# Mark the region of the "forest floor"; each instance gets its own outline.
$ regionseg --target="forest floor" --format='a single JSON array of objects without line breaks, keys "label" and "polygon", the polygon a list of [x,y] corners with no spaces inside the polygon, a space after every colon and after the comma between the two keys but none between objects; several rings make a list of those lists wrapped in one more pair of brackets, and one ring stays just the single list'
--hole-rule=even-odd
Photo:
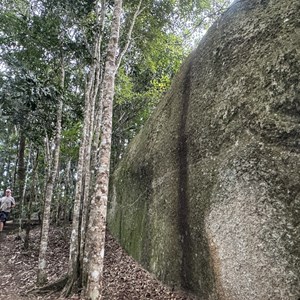
[{"label": "forest floor", "polygon": [[[164,285],[153,276],[145,270],[135,261],[131,257],[127,255],[117,242],[107,233],[107,238],[105,252],[104,283],[103,300],[166,300],[194,300],[196,298],[181,291],[175,291]],[[0,244],[0,300],[29,300],[44,299],[50,300],[65,299],[56,291],[42,295],[34,293],[36,279],[38,259],[40,228],[36,227],[31,230],[29,250],[24,250],[24,243],[17,232],[13,230],[12,225],[8,224],[2,234]],[[59,280],[66,272],[69,253],[69,228],[63,227],[52,227],[49,234],[47,275],[50,283]],[[77,295],[73,295],[68,299],[80,299]]]}]

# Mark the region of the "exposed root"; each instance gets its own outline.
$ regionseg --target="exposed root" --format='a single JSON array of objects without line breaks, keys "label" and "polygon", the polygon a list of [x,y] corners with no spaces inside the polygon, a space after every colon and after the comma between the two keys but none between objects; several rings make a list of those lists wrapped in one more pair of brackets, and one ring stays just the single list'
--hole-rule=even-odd
[{"label": "exposed root", "polygon": [[31,289],[31,290],[26,293],[28,294],[43,295],[57,292],[62,291],[66,284],[68,280],[68,276],[66,275],[54,282],[41,287]]}]

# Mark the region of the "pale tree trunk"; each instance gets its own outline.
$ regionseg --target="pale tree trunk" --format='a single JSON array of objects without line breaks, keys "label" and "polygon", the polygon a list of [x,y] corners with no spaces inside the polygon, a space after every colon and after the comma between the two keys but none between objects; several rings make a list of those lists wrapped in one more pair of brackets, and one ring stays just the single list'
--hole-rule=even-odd
[{"label": "pale tree trunk", "polygon": [[[71,167],[71,159],[70,159],[67,164],[66,170],[65,183],[65,191],[67,196],[68,194],[70,198],[73,198],[74,195],[73,188],[72,172]],[[70,207],[70,199],[68,199],[66,200],[66,204],[64,207],[64,220],[65,222],[69,221],[70,217],[71,210]]]},{"label": "pale tree trunk", "polygon": [[[47,282],[46,267],[46,254],[48,246],[48,239],[50,223],[50,218],[51,204],[54,186],[55,181],[58,171],[60,148],[61,137],[62,127],[62,117],[63,101],[63,97],[60,97],[59,101],[59,105],[57,113],[57,118],[55,142],[53,156],[52,161],[49,172],[49,176],[46,184],[43,217],[41,236],[40,244],[38,265],[37,280],[37,285],[42,285]],[[61,61],[61,86],[63,91],[64,86],[65,72],[64,68],[63,55]]]},{"label": "pale tree trunk", "polygon": [[25,185],[25,176],[26,178],[25,169],[25,157],[26,139],[24,133],[21,128],[20,132],[20,136],[18,154],[18,167],[17,172],[18,198],[20,204],[20,208],[19,229],[19,234],[21,237],[21,230],[22,222],[24,218],[24,196],[23,192]]},{"label": "pale tree trunk", "polygon": [[[45,139],[44,143],[45,147],[44,151],[45,151],[44,161],[45,169],[45,178],[49,178],[51,173],[51,164],[52,158],[51,147],[47,131],[46,132],[46,128],[45,131]],[[44,192],[46,189],[46,180],[43,187]]]},{"label": "pale tree trunk", "polygon": [[[84,124],[82,134],[82,140],[79,151],[76,187],[73,211],[73,216],[72,229],[70,243],[70,248],[68,270],[68,281],[63,292],[64,295],[69,295],[73,289],[77,290],[81,288],[81,269],[79,265],[83,263],[82,252],[84,247],[86,220],[88,205],[88,198],[90,179],[90,167],[91,145],[93,137],[93,130],[95,102],[94,94],[98,92],[99,81],[98,77],[100,60],[100,51],[102,28],[104,20],[104,16],[103,14],[105,1],[101,1],[101,5],[100,8],[102,13],[99,24],[99,31],[95,39],[93,53],[93,62],[86,82],[85,103]],[[96,15],[99,16],[99,7],[97,2],[95,6]]]},{"label": "pale tree trunk", "polygon": [[[85,177],[83,199],[82,213],[81,232],[80,255],[80,261],[81,267],[84,263],[83,258],[84,249],[85,245],[85,238],[87,226],[89,211],[89,207],[90,203],[89,199],[91,182],[92,176],[91,171],[91,154],[93,138],[94,138],[93,131],[95,120],[95,110],[96,96],[98,93],[100,82],[99,78],[100,74],[100,53],[101,39],[101,35],[99,35],[96,40],[95,49],[95,57],[96,55],[94,70],[95,75],[93,89],[91,90],[90,99],[91,105],[89,113],[90,114],[89,133],[87,137],[88,139],[86,146],[85,153],[85,161],[86,159],[85,168]],[[102,28],[104,21],[104,15],[102,21]]]},{"label": "pale tree trunk", "polygon": [[22,188],[20,188],[21,195],[20,198],[20,209],[19,228],[19,236],[22,236],[22,224],[26,217],[27,217],[25,214],[27,205],[26,200],[26,194],[28,179],[29,176],[28,176],[31,165],[32,148],[31,144],[29,148],[29,153],[27,161],[27,165],[26,169],[24,173],[25,174],[24,181],[22,185]]},{"label": "pale tree trunk", "polygon": [[[99,96],[100,92],[101,78],[102,74],[101,63],[101,51],[102,35],[104,27],[105,15],[106,11],[105,6],[106,1],[102,0],[101,3],[102,10],[101,10],[99,26],[100,31],[97,39],[98,41],[97,47],[95,49],[95,55],[97,55],[95,71],[95,78],[94,87],[91,94],[91,102],[92,104],[90,130],[93,133],[89,136],[88,151],[88,162],[86,165],[86,175],[85,180],[84,195],[82,216],[81,237],[80,250],[81,282],[81,286],[84,286],[85,282],[86,274],[85,270],[87,269],[86,263],[87,261],[85,255],[85,242],[86,238],[87,226],[89,219],[91,193],[93,192],[95,183],[95,174],[94,169],[92,163],[93,158],[92,153],[92,149],[93,141],[97,138],[95,135],[95,129],[94,131],[96,120],[96,104],[97,96],[101,99]],[[97,107],[101,112],[102,105],[101,101],[99,101]]]},{"label": "pale tree trunk", "polygon": [[[102,79],[102,71],[100,63],[100,50],[105,14],[105,0],[102,0],[96,3],[96,14],[100,18],[99,27],[100,29],[98,38],[95,39],[94,48],[94,63],[91,68],[90,76],[87,82],[87,87],[85,95],[85,114],[82,143],[80,149],[77,178],[76,191],[73,214],[73,220],[72,227],[68,274],[68,281],[63,292],[64,295],[69,295],[72,290],[79,289],[86,286],[87,278],[87,272],[88,250],[85,252],[85,245],[87,226],[89,221],[90,199],[95,197],[89,197],[90,191],[93,190],[95,185],[94,174],[97,159],[91,158],[91,151],[92,143],[94,142],[95,153],[98,153],[98,142],[102,133],[101,130],[97,130],[101,123],[102,117],[102,103],[103,95],[109,95],[111,88],[112,92],[111,100],[113,98],[114,88],[114,83],[116,71],[124,54],[127,50],[130,42],[133,28],[136,19],[140,12],[142,0],[140,0],[137,10],[133,17],[131,25],[127,36],[128,40],[116,63],[118,37],[116,41],[114,52],[113,59],[107,59],[106,68],[106,78],[107,82],[112,82],[111,86],[106,87],[104,83],[104,87],[99,90],[100,82],[104,82]],[[112,79],[108,79],[111,70],[113,70]],[[110,66],[112,60],[114,63],[114,71]],[[108,53],[112,54],[111,42]],[[95,100],[97,96],[99,100],[97,104],[97,110]],[[101,16],[99,13],[99,6],[101,9]],[[116,35],[112,35],[113,42]]]},{"label": "pale tree trunk", "polygon": [[79,155],[77,169],[76,188],[75,193],[75,197],[73,207],[72,228],[70,242],[70,246],[68,268],[68,281],[64,289],[63,294],[68,296],[72,291],[74,289],[78,289],[79,270],[80,240],[81,240],[80,233],[82,209],[82,199],[84,184],[85,175],[86,151],[86,145],[88,142],[88,137],[90,125],[90,117],[89,119],[90,105],[91,105],[89,96],[90,92],[91,84],[94,75],[91,70],[90,77],[87,81],[87,87],[85,93],[85,106],[84,123],[82,133],[82,137],[81,144],[79,150]]},{"label": "pale tree trunk", "polygon": [[[98,106],[95,112],[94,133],[94,138],[92,148],[92,154],[91,171],[94,172],[99,166],[99,161],[97,161],[99,157],[99,147],[100,147],[99,143],[101,132],[102,105],[103,91],[104,90],[100,90],[100,94],[99,97],[100,101],[98,101]],[[132,40],[132,35],[133,31],[136,21],[137,18],[144,9],[144,8],[141,7],[144,0],[140,0],[138,4],[137,8],[131,19],[131,21],[129,29],[127,33],[126,42],[125,46],[124,47],[120,52],[116,60],[116,73],[120,66],[123,58],[127,51],[129,47]]]},{"label": "pale tree trunk", "polygon": [[24,249],[28,249],[29,247],[29,235],[31,227],[30,221],[31,223],[32,204],[36,196],[36,183],[38,160],[39,151],[37,149],[36,153],[35,158],[33,154],[33,158],[32,176],[31,180],[30,193],[28,196],[27,209],[27,218],[25,231],[24,244]]},{"label": "pale tree trunk", "polygon": [[23,191],[25,183],[25,175],[26,177],[25,170],[25,157],[26,139],[24,133],[21,128],[20,133],[19,149],[18,154],[18,168],[17,172],[18,192],[19,197],[18,198],[20,199],[20,203],[23,203]]},{"label": "pale tree trunk", "polygon": [[133,31],[136,20],[139,15],[144,9],[141,8],[141,7],[143,0],[140,0],[138,4],[137,8],[131,20],[131,23],[129,29],[127,33],[126,43],[124,47],[120,53],[117,59],[116,64],[116,70],[118,70],[122,61],[123,58],[127,51],[129,47],[131,42],[132,36]]},{"label": "pale tree trunk", "polygon": [[27,166],[27,169],[25,169],[25,159],[26,139],[24,133],[21,129],[20,131],[19,153],[18,156],[18,181],[17,179],[18,185],[18,198],[20,205],[19,227],[19,236],[22,236],[22,222],[24,221],[25,217],[25,200],[26,186],[28,178],[30,163],[30,158],[31,150],[30,148]]},{"label": "pale tree trunk", "polygon": [[104,249],[105,243],[106,219],[108,189],[111,146],[112,122],[112,114],[114,91],[116,68],[116,60],[118,49],[120,24],[120,20],[122,9],[122,0],[115,0],[115,4],[111,29],[111,34],[108,46],[103,81],[103,108],[101,122],[101,137],[99,158],[100,168],[98,171],[95,190],[95,195],[91,202],[90,215],[88,227],[87,238],[88,263],[87,266],[87,285],[85,289],[85,294],[87,299],[96,300],[101,299],[103,276]]}]

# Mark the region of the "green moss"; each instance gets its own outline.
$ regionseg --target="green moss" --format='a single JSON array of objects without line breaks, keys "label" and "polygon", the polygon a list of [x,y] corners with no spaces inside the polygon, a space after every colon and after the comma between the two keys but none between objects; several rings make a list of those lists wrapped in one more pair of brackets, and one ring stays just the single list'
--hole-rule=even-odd
[{"label": "green moss", "polygon": [[[131,144],[126,155],[113,177],[109,216],[109,226],[129,253],[163,281],[169,284],[188,289],[204,299],[265,299],[272,296],[276,300],[276,289],[268,290],[273,283],[285,295],[292,294],[299,287],[291,274],[299,274],[299,270],[295,268],[299,263],[299,197],[300,193],[299,158],[300,133],[299,96],[300,92],[299,79],[300,66],[298,18],[299,7],[297,1],[247,1],[239,1],[212,27],[195,52],[191,54],[174,81],[172,87],[142,131]],[[271,272],[264,272],[270,263],[274,264]],[[249,275],[250,280],[240,274],[237,270]],[[251,243],[253,238],[257,244]],[[256,254],[251,257],[251,251]]]}]

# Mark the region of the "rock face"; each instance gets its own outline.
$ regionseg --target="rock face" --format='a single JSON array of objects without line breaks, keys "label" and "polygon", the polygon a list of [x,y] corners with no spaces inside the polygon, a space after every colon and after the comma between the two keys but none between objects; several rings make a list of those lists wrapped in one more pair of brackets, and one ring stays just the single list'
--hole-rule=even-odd
[{"label": "rock face", "polygon": [[214,24],[198,47],[186,61],[168,93],[160,103],[156,111],[140,133],[131,144],[112,181],[112,196],[110,200],[109,227],[128,252],[159,278],[168,284],[189,290],[201,299],[260,300],[273,299],[300,300],[300,56],[300,0],[241,0],[235,2],[218,22]]}]

